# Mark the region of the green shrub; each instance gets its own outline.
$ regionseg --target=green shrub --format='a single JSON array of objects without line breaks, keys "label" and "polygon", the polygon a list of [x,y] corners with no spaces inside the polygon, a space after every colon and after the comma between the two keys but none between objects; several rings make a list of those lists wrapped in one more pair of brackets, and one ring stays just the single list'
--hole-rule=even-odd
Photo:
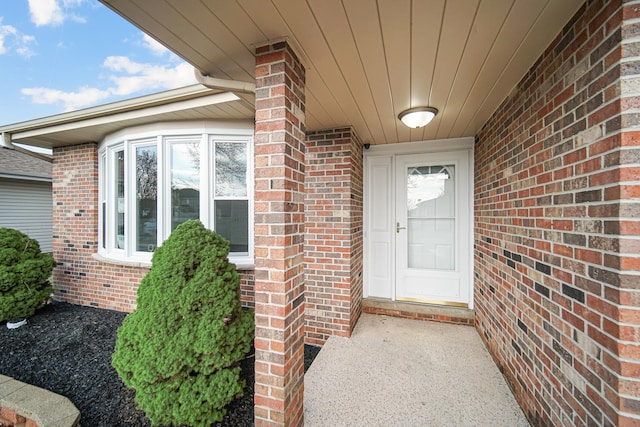
[{"label": "green shrub", "polygon": [[225,407],[231,400],[243,394],[244,382],[240,380],[239,362],[250,350],[254,332],[254,312],[241,310],[239,276],[234,265],[228,261],[229,243],[215,232],[208,230],[196,219],[180,224],[169,238],[153,255],[151,268],[138,287],[136,310],[127,316],[119,330],[112,363],[125,384],[136,390],[136,402],[154,424],[187,424],[195,426],[205,426],[222,419],[226,412]]},{"label": "green shrub", "polygon": [[20,231],[8,228],[0,228],[0,321],[32,316],[52,294],[53,289],[49,279],[55,264],[51,255],[47,253],[42,253],[38,242]]}]

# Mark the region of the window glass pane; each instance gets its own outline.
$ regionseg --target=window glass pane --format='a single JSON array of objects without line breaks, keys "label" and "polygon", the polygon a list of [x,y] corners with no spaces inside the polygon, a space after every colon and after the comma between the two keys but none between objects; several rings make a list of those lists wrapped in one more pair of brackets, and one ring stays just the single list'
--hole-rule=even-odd
[{"label": "window glass pane", "polygon": [[99,189],[101,196],[101,203],[100,207],[101,223],[102,228],[100,237],[101,239],[101,247],[106,250],[107,247],[106,241],[107,239],[106,231],[107,203],[106,199],[107,197],[104,181],[104,177],[106,172],[106,155],[101,153],[100,157],[99,172]]},{"label": "window glass pane", "polygon": [[230,252],[248,252],[248,201],[244,200],[224,200],[222,201],[215,201],[215,228],[216,232],[230,241]]},{"label": "window glass pane", "polygon": [[106,244],[106,228],[107,204],[108,203],[104,202],[102,204],[102,208],[101,212],[102,216],[102,248],[106,249],[107,245]]},{"label": "window glass pane", "polygon": [[115,152],[115,176],[116,184],[115,182],[116,195],[115,218],[116,247],[120,249],[124,249],[125,241],[125,226],[124,222],[125,212],[125,181],[124,183],[125,175],[125,159],[124,150]]},{"label": "window glass pane", "polygon": [[247,197],[247,144],[244,142],[215,142],[215,195],[219,197]]},{"label": "window glass pane", "polygon": [[149,146],[136,148],[136,188],[137,244],[137,251],[150,252],[154,252],[157,241],[157,150],[155,146]]},{"label": "window glass pane", "polygon": [[173,231],[178,225],[191,219],[199,219],[200,203],[200,145],[197,141],[192,143],[174,143],[170,145],[170,164],[171,194],[171,231]]},{"label": "window glass pane", "polygon": [[452,164],[447,166],[428,166],[412,167],[407,170],[407,174],[408,260],[408,268],[414,268],[450,271],[455,269],[455,228],[456,224],[455,209],[455,168]]}]

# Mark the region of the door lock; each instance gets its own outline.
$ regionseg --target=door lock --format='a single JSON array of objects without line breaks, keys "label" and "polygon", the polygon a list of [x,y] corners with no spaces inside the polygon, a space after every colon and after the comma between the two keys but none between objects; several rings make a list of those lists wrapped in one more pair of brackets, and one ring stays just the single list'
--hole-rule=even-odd
[{"label": "door lock", "polygon": [[406,227],[400,227],[400,223],[398,221],[396,227],[396,232],[399,233],[401,229],[406,229]]}]

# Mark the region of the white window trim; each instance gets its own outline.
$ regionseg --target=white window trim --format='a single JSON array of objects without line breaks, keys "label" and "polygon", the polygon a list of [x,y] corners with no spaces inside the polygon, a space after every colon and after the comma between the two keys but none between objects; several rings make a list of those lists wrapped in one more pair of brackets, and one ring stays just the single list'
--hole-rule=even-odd
[{"label": "white window trim", "polygon": [[[157,246],[160,246],[170,233],[170,216],[167,210],[170,199],[160,188],[167,188],[167,182],[170,178],[170,170],[167,139],[200,139],[200,218],[206,228],[212,228],[214,221],[214,204],[213,185],[215,177],[214,165],[211,164],[212,146],[217,141],[247,141],[247,170],[248,230],[248,252],[241,254],[230,254],[229,259],[240,269],[254,268],[254,238],[253,221],[254,213],[253,186],[254,182],[253,157],[253,123],[241,122],[200,121],[197,122],[169,122],[124,129],[106,137],[99,145],[98,181],[99,185],[98,196],[99,203],[98,216],[98,252],[94,258],[103,261],[123,265],[150,266],[153,252],[140,252],[134,250],[135,231],[136,221],[134,209],[129,209],[131,195],[136,193],[136,180],[129,177],[136,177],[136,162],[131,160],[136,155],[136,147],[153,145],[157,146],[158,177]],[[116,192],[114,177],[115,169],[114,153],[121,149],[125,150],[125,231],[125,249],[117,249],[115,242],[115,220],[105,221],[102,205],[105,201],[107,219],[113,209]],[[109,179],[104,175],[110,170]]]}]

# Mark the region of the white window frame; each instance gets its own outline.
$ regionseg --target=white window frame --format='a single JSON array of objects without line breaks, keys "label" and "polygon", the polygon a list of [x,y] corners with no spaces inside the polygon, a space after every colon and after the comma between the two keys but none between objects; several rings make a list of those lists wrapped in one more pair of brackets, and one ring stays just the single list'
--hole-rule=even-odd
[{"label": "white window frame", "polygon": [[[151,263],[152,252],[137,251],[135,245],[137,236],[135,204],[136,186],[136,147],[156,146],[157,160],[158,188],[156,224],[157,246],[161,245],[171,232],[170,160],[170,143],[200,142],[200,182],[199,189],[200,199],[199,217],[205,227],[213,229],[215,218],[215,201],[214,188],[215,178],[214,147],[216,142],[245,142],[247,149],[247,196],[235,199],[248,200],[248,252],[230,254],[228,258],[240,268],[249,268],[253,266],[254,240],[253,219],[254,215],[253,186],[254,179],[253,160],[253,123],[200,121],[196,127],[193,122],[177,123],[161,123],[126,129],[106,137],[99,146],[98,179],[99,188],[98,193],[98,256],[108,261],[126,264],[147,265]],[[116,207],[115,153],[124,149],[125,157],[125,249],[118,249],[115,235],[116,221],[112,213]],[[231,200],[235,198],[224,197],[223,200]]]},{"label": "white window frame", "polygon": [[[137,189],[137,174],[136,149],[140,147],[156,147],[156,154],[158,157],[158,166],[157,170],[159,183],[160,171],[159,138],[144,138],[128,140],[125,144],[126,149],[125,160],[125,231],[125,256],[132,260],[143,262],[150,261],[150,252],[136,251],[136,243],[138,225],[135,204]],[[159,205],[162,195],[162,191],[158,191],[158,197],[157,204]],[[156,248],[162,242],[158,239],[156,239]],[[160,210],[157,206],[156,211],[159,216]]]},{"label": "white window frame", "polygon": [[[210,191],[209,202],[205,208],[209,211],[204,213],[208,219],[210,224],[214,226],[216,213],[215,208],[215,202],[218,200],[227,200],[231,201],[238,200],[248,200],[248,227],[250,231],[248,235],[248,251],[244,253],[236,253],[236,258],[250,260],[253,264],[253,184],[254,180],[253,167],[253,144],[249,143],[247,147],[247,174],[246,178],[247,196],[224,196],[216,197],[215,192],[215,176],[216,176],[214,152],[208,151],[204,157],[207,162],[214,160],[213,164],[207,165],[211,172],[206,181],[208,188]],[[228,142],[239,143],[245,141],[244,137],[228,135],[209,135],[209,139],[205,145],[207,150],[215,150],[215,144],[218,142]]]}]

